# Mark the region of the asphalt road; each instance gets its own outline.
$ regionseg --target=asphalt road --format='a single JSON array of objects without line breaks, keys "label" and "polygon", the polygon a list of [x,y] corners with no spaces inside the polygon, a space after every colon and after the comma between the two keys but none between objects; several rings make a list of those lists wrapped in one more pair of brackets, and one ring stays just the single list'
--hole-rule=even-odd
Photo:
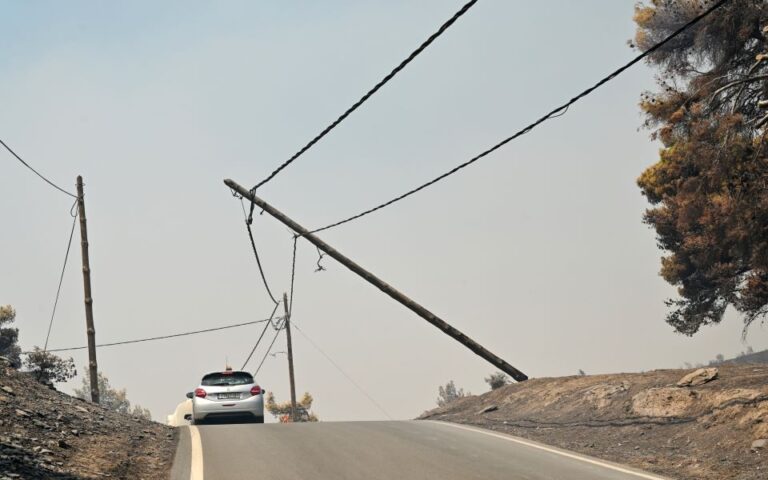
[{"label": "asphalt road", "polygon": [[536,480],[574,480],[583,479],[606,480],[657,480],[661,477],[517,438],[485,430],[436,422],[418,421],[392,421],[388,422],[333,422],[253,425],[249,424],[184,427],[173,467],[172,480],[223,480],[261,478],[280,480],[296,479],[331,480],[406,480],[410,479],[461,480],[475,479]]}]

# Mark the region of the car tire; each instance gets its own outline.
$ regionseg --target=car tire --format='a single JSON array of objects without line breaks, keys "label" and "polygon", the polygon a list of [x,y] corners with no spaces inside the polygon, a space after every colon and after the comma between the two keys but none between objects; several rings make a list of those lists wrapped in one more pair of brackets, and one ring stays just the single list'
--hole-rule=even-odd
[{"label": "car tire", "polygon": [[253,423],[262,424],[264,423],[264,417],[262,416],[260,417],[254,417]]}]

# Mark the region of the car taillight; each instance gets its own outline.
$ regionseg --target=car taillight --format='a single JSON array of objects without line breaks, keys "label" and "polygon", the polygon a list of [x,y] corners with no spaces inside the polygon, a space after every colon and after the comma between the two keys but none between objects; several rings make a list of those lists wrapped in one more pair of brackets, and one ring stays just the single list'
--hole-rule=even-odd
[{"label": "car taillight", "polygon": [[260,386],[256,385],[257,386],[252,387],[250,391],[251,395],[253,395],[253,396],[261,394],[262,391]]},{"label": "car taillight", "polygon": [[197,388],[194,393],[196,397],[204,398],[208,395],[207,394],[205,390],[201,388]]}]

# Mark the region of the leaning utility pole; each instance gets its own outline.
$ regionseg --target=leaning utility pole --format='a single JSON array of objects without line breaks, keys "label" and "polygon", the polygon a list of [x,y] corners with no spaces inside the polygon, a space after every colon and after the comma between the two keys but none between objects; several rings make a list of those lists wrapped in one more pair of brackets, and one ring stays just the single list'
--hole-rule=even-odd
[{"label": "leaning utility pole", "polygon": [[364,279],[448,335],[453,338],[502,371],[508,374],[517,381],[523,381],[529,379],[526,375],[467,336],[422,306],[360,266],[327,244],[309,231],[245,188],[227,178],[224,183],[230,188],[252,202],[316,246],[321,250]]},{"label": "leaning utility pole", "polygon": [[89,370],[91,394],[91,399],[93,403],[100,403],[98,383],[98,373],[96,351],[95,332],[92,303],[93,303],[90,278],[89,253],[89,245],[88,240],[82,176],[77,176],[77,195],[78,212],[80,223],[82,262],[82,266],[84,285],[84,298],[86,317],[88,347],[89,359]]},{"label": "leaning utility pole", "polygon": [[287,353],[289,369],[290,390],[291,404],[291,418],[294,423],[297,419],[296,395],[295,390],[294,363],[293,365],[292,345],[290,324],[291,314],[288,302],[288,298],[286,293],[283,294],[283,302],[285,313],[285,324],[287,343]]}]

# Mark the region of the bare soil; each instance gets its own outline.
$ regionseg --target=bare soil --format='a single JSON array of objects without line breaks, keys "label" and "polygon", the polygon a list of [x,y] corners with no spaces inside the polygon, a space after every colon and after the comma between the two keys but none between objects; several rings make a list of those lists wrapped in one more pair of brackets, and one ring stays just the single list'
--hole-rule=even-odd
[{"label": "bare soil", "polygon": [[148,420],[115,412],[56,391],[38,383],[28,375],[0,365],[0,480],[21,479],[42,479],[71,480],[111,478],[116,479],[168,479],[177,440],[174,429]]},{"label": "bare soil", "polygon": [[[525,382],[506,386],[482,395],[462,398],[446,406],[426,412],[418,418],[468,424],[503,432],[649,471],[674,479],[687,480],[768,480],[768,452],[763,448],[752,448],[753,440],[768,439],[768,365],[721,365],[716,379],[697,387],[679,387],[675,384],[691,370],[660,370],[642,373],[532,379]],[[481,414],[488,406],[492,410]]]}]

